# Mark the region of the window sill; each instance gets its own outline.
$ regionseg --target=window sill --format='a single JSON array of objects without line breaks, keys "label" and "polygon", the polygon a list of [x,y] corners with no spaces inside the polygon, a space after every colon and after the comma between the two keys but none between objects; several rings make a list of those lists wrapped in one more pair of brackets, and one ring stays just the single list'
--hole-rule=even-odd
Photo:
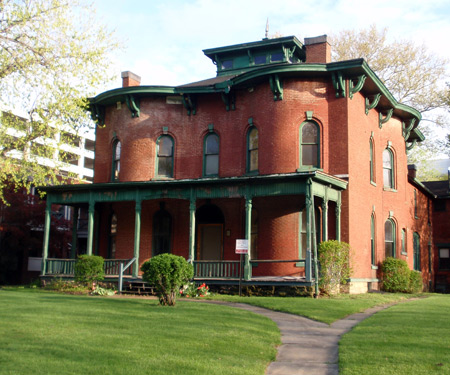
[{"label": "window sill", "polygon": [[389,192],[397,192],[397,190],[393,188],[383,187],[383,190]]},{"label": "window sill", "polygon": [[259,175],[259,170],[255,170],[257,171],[252,171],[246,172],[245,176],[254,176]]},{"label": "window sill", "polygon": [[419,217],[418,216],[414,216],[415,219],[418,220],[419,220]]},{"label": "window sill", "polygon": [[299,263],[298,261],[295,265],[295,267],[305,267],[305,261],[300,261]]},{"label": "window sill", "polygon": [[374,181],[370,181],[370,184],[376,187],[377,185]]},{"label": "window sill", "polygon": [[371,264],[371,269],[374,270],[378,270],[378,266],[372,265]]},{"label": "window sill", "polygon": [[407,256],[408,255],[407,252],[401,252],[401,255]]},{"label": "window sill", "polygon": [[299,172],[314,171],[322,171],[323,169],[318,167],[310,166],[302,166],[295,171]]}]

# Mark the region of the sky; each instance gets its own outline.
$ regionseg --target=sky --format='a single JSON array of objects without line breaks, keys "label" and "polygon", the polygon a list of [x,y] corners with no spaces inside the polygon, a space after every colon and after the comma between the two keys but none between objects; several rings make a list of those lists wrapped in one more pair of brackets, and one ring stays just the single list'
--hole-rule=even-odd
[{"label": "sky", "polygon": [[141,85],[156,85],[173,86],[198,81],[216,76],[216,66],[202,53],[203,49],[256,41],[264,38],[267,18],[269,23],[269,35],[280,34],[284,36],[295,35],[302,41],[307,37],[333,34],[345,29],[362,29],[374,24],[379,28],[388,27],[388,37],[395,39],[409,39],[425,45],[437,55],[450,58],[450,0],[314,0],[135,0],[92,0],[99,22],[114,30],[122,48],[113,55],[113,64],[111,68],[116,79],[105,90],[121,86],[120,72],[129,70],[141,77]]}]

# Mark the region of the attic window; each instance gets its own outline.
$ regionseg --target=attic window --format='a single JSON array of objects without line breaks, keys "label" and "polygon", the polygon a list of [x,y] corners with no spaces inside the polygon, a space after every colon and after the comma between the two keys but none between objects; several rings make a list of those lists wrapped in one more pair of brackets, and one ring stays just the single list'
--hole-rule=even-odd
[{"label": "attic window", "polygon": [[222,69],[229,69],[233,68],[233,60],[224,60],[222,63]]},{"label": "attic window", "polygon": [[279,52],[281,53],[273,53],[271,56],[271,60],[272,62],[281,61],[283,60],[283,53]]},{"label": "attic window", "polygon": [[260,56],[255,56],[255,64],[257,65],[261,64],[265,64],[266,62],[266,55],[258,55]]}]

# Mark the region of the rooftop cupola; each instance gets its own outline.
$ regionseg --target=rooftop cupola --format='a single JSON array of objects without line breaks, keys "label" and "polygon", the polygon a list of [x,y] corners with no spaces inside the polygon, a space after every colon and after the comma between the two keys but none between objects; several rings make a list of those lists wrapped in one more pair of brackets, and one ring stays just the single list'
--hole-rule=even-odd
[{"label": "rooftop cupola", "polygon": [[306,58],[305,51],[302,43],[294,36],[269,39],[264,39],[261,41],[234,45],[203,50],[204,54],[212,60],[217,66],[217,76],[225,75],[238,74],[253,69],[276,64],[292,64],[305,62]]}]

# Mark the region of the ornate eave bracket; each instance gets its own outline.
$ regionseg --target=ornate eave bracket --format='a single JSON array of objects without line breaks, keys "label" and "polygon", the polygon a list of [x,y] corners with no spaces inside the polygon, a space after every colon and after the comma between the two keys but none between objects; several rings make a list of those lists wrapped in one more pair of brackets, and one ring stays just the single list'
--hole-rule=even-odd
[{"label": "ornate eave bracket", "polygon": [[95,104],[90,106],[91,117],[93,121],[97,122],[98,126],[104,126],[105,122],[105,108],[102,106]]},{"label": "ornate eave bracket", "polygon": [[183,104],[187,111],[187,114],[190,115],[196,115],[196,102],[195,97],[189,94],[185,94],[183,95],[182,96],[182,100]]},{"label": "ornate eave bracket", "polygon": [[383,117],[383,114],[380,110],[379,115],[379,128],[381,129],[384,123],[388,122],[391,119],[394,109],[392,108],[388,110],[386,115],[387,116]]},{"label": "ornate eave bracket", "polygon": [[274,96],[274,101],[281,100],[283,99],[283,86],[277,74],[269,76],[269,80],[271,89]]},{"label": "ornate eave bracket", "polygon": [[412,118],[410,121],[409,125],[407,127],[405,122],[402,122],[403,136],[406,142],[409,137],[411,132],[414,127],[415,121],[416,123],[416,118]]},{"label": "ornate eave bracket", "polygon": [[336,92],[336,98],[342,97],[346,97],[346,83],[344,78],[342,72],[333,72],[332,74],[332,78],[333,86]]},{"label": "ornate eave bracket", "polygon": [[222,92],[221,96],[226,108],[226,111],[235,110],[235,97],[234,93],[230,92]]},{"label": "ornate eave bracket", "polygon": [[[365,112],[367,116],[369,112],[369,111],[377,106],[381,98],[381,94],[379,93],[377,94],[372,96],[371,99],[368,97],[365,98]],[[372,99],[372,103],[371,101]]]},{"label": "ornate eave bracket", "polygon": [[354,83],[354,79],[349,79],[349,95],[350,99],[352,99],[354,94],[355,94],[361,90],[364,85],[365,81],[367,77],[366,75],[361,75],[356,78],[357,79],[356,83]]},{"label": "ornate eave bracket", "polygon": [[413,149],[417,143],[417,141],[415,138],[413,141],[408,144],[407,142],[406,145],[406,150],[409,151]]},{"label": "ornate eave bracket", "polygon": [[132,95],[126,95],[125,98],[126,103],[130,111],[131,111],[132,117],[139,117],[140,115],[140,102],[138,98],[136,98]]}]

